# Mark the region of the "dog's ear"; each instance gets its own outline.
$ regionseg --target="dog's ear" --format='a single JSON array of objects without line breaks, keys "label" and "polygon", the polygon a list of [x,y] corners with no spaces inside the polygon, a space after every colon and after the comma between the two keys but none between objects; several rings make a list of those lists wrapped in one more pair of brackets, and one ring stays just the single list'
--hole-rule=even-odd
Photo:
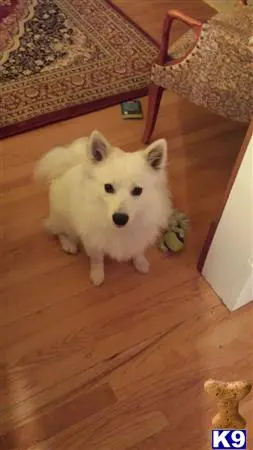
[{"label": "dog's ear", "polygon": [[94,162],[99,162],[103,160],[107,157],[111,147],[107,140],[106,139],[101,133],[95,130],[96,131],[93,131],[89,138],[88,147],[89,154],[91,158]]},{"label": "dog's ear", "polygon": [[167,158],[167,143],[165,139],[159,139],[146,148],[145,152],[144,150],[145,157],[148,163],[153,169],[158,171],[159,170],[163,168],[166,164]]}]

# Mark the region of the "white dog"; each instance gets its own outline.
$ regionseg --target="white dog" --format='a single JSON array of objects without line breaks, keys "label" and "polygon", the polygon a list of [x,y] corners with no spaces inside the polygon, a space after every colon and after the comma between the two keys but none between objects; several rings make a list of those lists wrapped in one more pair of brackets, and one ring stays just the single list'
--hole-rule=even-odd
[{"label": "white dog", "polygon": [[50,213],[45,225],[49,232],[58,236],[63,250],[73,254],[77,252],[79,243],[81,243],[90,259],[90,275],[92,282],[96,285],[100,285],[104,279],[104,256],[106,255],[119,261],[133,260],[134,265],[139,272],[146,273],[149,269],[149,264],[144,255],[145,250],[156,241],[161,229],[167,226],[172,210],[167,181],[166,168],[167,146],[165,139],[161,139],[153,143],[145,150],[140,150],[133,153],[128,153],[111,146],[99,132],[94,131],[89,138],[81,138],[74,141],[68,146],[54,148],[38,162],[35,172],[35,179],[49,182]]}]

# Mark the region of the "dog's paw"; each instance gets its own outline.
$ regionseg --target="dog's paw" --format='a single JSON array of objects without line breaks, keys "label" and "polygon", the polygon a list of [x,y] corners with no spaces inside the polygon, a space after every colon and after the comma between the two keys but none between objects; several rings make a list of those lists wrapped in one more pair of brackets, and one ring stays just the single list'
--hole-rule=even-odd
[{"label": "dog's paw", "polygon": [[64,235],[60,235],[59,238],[63,251],[69,254],[76,254],[78,251],[78,247],[76,242],[68,237]]},{"label": "dog's paw", "polygon": [[95,286],[100,286],[104,281],[104,271],[102,268],[98,267],[95,267],[91,269],[90,274],[90,278],[92,282]]},{"label": "dog's paw", "polygon": [[133,262],[135,267],[136,268],[138,272],[145,274],[149,272],[149,263],[145,256],[139,256],[135,258]]}]

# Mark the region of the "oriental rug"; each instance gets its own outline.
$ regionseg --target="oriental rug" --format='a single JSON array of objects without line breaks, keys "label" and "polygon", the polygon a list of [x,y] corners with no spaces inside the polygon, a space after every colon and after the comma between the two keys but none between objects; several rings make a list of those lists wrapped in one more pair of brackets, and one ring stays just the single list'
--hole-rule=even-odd
[{"label": "oriental rug", "polygon": [[58,121],[106,107],[124,100],[129,100],[146,94],[150,78],[150,68],[158,52],[157,47],[150,37],[139,28],[108,0],[0,0],[0,137],[5,137]]}]

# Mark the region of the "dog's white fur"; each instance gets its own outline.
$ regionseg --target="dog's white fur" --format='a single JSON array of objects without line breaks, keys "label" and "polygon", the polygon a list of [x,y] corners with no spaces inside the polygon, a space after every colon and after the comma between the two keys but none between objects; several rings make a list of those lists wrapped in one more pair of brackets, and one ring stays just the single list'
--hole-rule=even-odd
[{"label": "dog's white fur", "polygon": [[[104,281],[104,254],[119,261],[132,259],[137,270],[144,273],[148,272],[149,264],[144,255],[146,248],[154,243],[162,228],[166,227],[172,210],[166,175],[167,144],[165,140],[161,139],[153,143],[145,150],[128,153],[111,146],[105,138],[99,132],[94,131],[89,138],[81,138],[74,141],[68,146],[54,148],[39,161],[35,170],[35,179],[49,183],[50,214],[46,222],[46,226],[49,232],[58,236],[64,250],[70,253],[76,253],[80,241],[90,259],[91,279],[96,286]],[[128,215],[129,219],[127,224],[122,227],[116,227],[111,216],[115,213],[123,213]],[[132,196],[133,187],[142,187],[142,193],[138,196]],[[104,186],[109,183],[113,186],[115,193],[107,193]]]}]

